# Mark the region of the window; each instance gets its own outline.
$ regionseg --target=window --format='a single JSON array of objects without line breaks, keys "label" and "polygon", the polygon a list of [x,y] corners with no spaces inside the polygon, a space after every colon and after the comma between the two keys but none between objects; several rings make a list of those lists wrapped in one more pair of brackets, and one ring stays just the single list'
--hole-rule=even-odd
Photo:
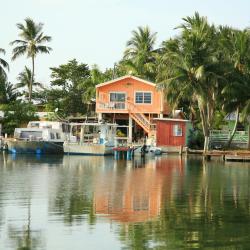
[{"label": "window", "polygon": [[55,139],[55,137],[54,133],[50,133],[50,137],[51,139]]},{"label": "window", "polygon": [[32,123],[34,122],[30,123],[30,127],[33,128],[39,128],[39,123]]},{"label": "window", "polygon": [[125,109],[125,103],[126,95],[125,93],[113,92],[111,93],[110,94],[110,102],[112,102],[108,104],[108,108],[115,109]]},{"label": "window", "polygon": [[135,103],[139,103],[138,104],[142,103],[147,104],[151,104],[152,100],[152,96],[151,92],[136,92],[135,97]]},{"label": "window", "polygon": [[61,139],[61,137],[59,133],[56,133],[56,139]]},{"label": "window", "polygon": [[182,127],[178,124],[177,124],[173,126],[173,135],[176,136],[182,136]]},{"label": "window", "polygon": [[110,93],[110,101],[113,102],[125,102],[125,93],[117,93],[113,92],[115,93]]},{"label": "window", "polygon": [[28,139],[32,138],[34,139],[38,138],[42,138],[42,132],[40,131],[21,131],[20,136],[21,139]]}]

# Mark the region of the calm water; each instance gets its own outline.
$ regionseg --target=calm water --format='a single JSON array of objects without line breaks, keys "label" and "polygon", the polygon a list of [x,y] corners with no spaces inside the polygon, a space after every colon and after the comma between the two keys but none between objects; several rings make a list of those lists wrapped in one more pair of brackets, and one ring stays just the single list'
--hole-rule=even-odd
[{"label": "calm water", "polygon": [[68,156],[60,157],[49,157],[13,156],[0,154],[0,249],[47,249],[51,250],[106,249],[233,249],[250,249],[250,164],[242,163],[226,163],[215,161],[204,163],[198,158],[161,157],[144,161],[138,158],[132,162],[114,161],[113,158]]}]

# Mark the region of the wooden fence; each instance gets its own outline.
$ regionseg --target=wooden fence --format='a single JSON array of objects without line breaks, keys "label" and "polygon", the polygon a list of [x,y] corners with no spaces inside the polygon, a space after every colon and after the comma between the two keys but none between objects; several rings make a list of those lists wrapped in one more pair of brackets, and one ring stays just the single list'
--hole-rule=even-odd
[{"label": "wooden fence", "polygon": [[[233,131],[223,130],[211,130],[210,133],[210,147],[217,147],[224,146],[228,141],[231,135],[231,132]],[[244,131],[236,131],[232,140],[232,145],[239,145],[240,147],[244,147],[247,145],[248,141],[248,132]]]}]

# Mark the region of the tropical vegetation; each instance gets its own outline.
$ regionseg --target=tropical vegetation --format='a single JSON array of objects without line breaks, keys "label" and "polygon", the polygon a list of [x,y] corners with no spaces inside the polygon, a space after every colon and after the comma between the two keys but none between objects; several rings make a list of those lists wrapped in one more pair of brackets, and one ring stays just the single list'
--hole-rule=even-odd
[{"label": "tropical vegetation", "polygon": [[26,54],[27,58],[31,58],[32,65],[32,69],[30,78],[29,91],[29,100],[31,103],[32,95],[32,88],[34,80],[35,63],[35,59],[38,53],[48,53],[53,49],[43,44],[51,41],[51,37],[43,34],[43,24],[41,23],[36,23],[30,18],[26,18],[25,20],[25,24],[19,23],[18,22],[17,27],[20,31],[19,36],[22,40],[18,39],[11,42],[10,45],[15,46],[16,44],[16,47],[14,47],[12,52],[13,56],[12,55],[12,60],[16,60],[19,57],[25,54]]},{"label": "tropical vegetation", "polygon": [[[51,36],[43,35],[43,23],[37,23],[29,17],[24,20],[24,24],[20,23],[17,24],[20,39],[15,40],[10,43],[14,47],[12,51],[12,60],[24,55],[31,59],[31,70],[26,65],[22,72],[18,75],[16,83],[9,83],[8,78],[9,63],[0,57],[0,105],[15,107],[15,103],[29,103],[29,107],[42,105],[45,110],[50,111],[58,110],[60,116],[65,117],[82,115],[91,113],[95,96],[95,85],[102,82],[127,74],[131,74],[157,83],[158,87],[164,91],[166,99],[173,109],[182,108],[196,129],[193,133],[194,137],[199,138],[199,145],[202,141],[200,131],[203,135],[205,152],[208,148],[210,133],[212,129],[221,127],[224,123],[223,118],[226,114],[235,112],[235,124],[228,142],[229,148],[239,123],[249,124],[250,106],[250,31],[246,29],[241,30],[225,26],[216,26],[208,22],[207,18],[195,13],[194,16],[185,17],[180,25],[175,28],[179,31],[176,36],[165,40],[157,48],[156,43],[157,33],[153,31],[147,26],[142,26],[132,31],[131,37],[127,41],[123,56],[120,61],[114,63],[114,67],[101,71],[97,65],[90,66],[83,62],[79,62],[75,59],[50,68],[51,72],[51,83],[40,83],[35,80],[35,58],[40,53],[49,53],[52,49],[46,45],[51,41]],[[0,49],[1,56],[5,53],[5,49]],[[195,139],[191,142],[195,145]]]}]

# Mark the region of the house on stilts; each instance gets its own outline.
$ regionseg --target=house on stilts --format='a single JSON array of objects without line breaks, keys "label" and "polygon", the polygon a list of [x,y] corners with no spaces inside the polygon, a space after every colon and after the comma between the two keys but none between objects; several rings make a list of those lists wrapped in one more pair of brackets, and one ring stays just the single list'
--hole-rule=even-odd
[{"label": "house on stilts", "polygon": [[[170,114],[171,110],[164,99],[163,92],[157,88],[155,83],[129,75],[128,75],[96,85],[96,111],[99,121],[103,119],[108,121],[118,123],[116,124],[127,126],[127,134],[128,142],[131,142],[146,136],[149,138],[155,138],[156,135],[155,118],[162,118],[167,116]],[[121,131],[125,133],[126,131]]]}]

